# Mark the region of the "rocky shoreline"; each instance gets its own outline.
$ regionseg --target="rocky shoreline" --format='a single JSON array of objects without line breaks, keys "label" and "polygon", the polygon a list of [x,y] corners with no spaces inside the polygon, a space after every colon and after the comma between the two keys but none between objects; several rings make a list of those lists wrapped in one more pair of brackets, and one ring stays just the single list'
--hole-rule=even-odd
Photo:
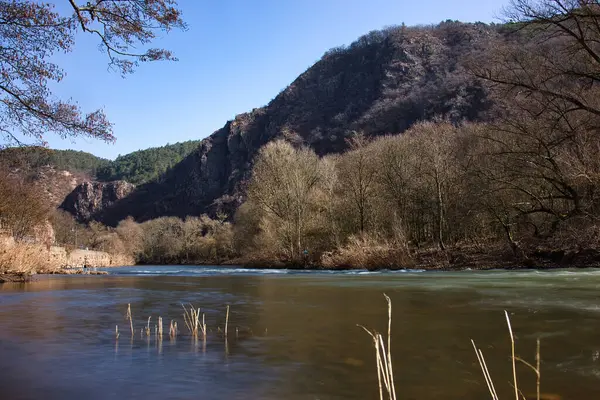
[{"label": "rocky shoreline", "polygon": [[0,274],[0,284],[5,283],[26,283],[38,280],[43,277],[46,277],[52,275],[108,275],[108,272],[104,271],[86,271],[82,269],[64,269],[60,270],[38,273],[33,274],[23,273],[4,273]]}]

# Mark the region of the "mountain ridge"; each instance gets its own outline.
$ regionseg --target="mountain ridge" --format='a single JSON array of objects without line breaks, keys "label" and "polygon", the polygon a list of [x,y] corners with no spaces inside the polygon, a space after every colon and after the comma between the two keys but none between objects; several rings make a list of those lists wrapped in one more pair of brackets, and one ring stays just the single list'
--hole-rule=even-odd
[{"label": "mountain ridge", "polygon": [[440,118],[456,121],[485,119],[491,103],[482,84],[465,70],[461,61],[486,48],[489,41],[500,35],[499,26],[480,23],[466,23],[447,21],[434,26],[409,28],[398,26],[370,32],[348,46],[331,49],[275,97],[268,105],[238,115],[201,142],[188,156],[160,177],[137,187],[135,191],[112,207],[94,215],[94,219],[113,225],[131,215],[139,222],[165,215],[178,216],[225,213],[231,216],[242,201],[252,162],[261,146],[281,136],[297,145],[308,145],[320,155],[343,152],[347,147],[347,138],[357,130],[369,137],[401,133],[418,121]]}]

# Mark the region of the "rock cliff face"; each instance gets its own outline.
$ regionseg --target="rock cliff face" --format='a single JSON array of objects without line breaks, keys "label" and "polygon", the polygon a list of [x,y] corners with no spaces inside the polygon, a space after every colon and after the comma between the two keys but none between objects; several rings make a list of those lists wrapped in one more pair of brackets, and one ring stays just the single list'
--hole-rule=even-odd
[{"label": "rock cliff face", "polygon": [[407,28],[397,27],[369,33],[347,47],[332,49],[266,106],[238,116],[203,141],[194,152],[158,179],[137,188],[133,193],[110,208],[96,213],[93,217],[111,225],[130,215],[140,221],[166,215],[183,216],[222,211],[231,216],[242,200],[255,155],[265,143],[283,136],[294,143],[311,147],[320,155],[345,151],[347,139],[355,130],[370,136],[401,133],[418,121],[441,117],[455,121],[484,119],[490,107],[486,91],[478,81],[465,71],[462,61],[474,55],[499,35],[498,28],[482,24],[466,24],[455,22],[446,22],[434,27]]},{"label": "rock cliff face", "polygon": [[92,182],[86,181],[77,186],[71,193],[67,195],[60,207],[74,215],[77,220],[81,222],[86,222],[92,219],[93,215],[104,211],[112,206],[118,201],[125,198],[134,190],[135,186],[125,181],[101,182]]}]

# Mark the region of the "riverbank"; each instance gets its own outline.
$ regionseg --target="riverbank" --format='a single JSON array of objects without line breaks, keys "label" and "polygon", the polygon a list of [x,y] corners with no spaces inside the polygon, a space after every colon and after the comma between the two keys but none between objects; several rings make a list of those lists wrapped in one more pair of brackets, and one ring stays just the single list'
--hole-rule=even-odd
[{"label": "riverbank", "polygon": [[79,249],[73,250],[56,246],[47,246],[37,243],[29,243],[17,242],[10,237],[2,236],[0,240],[0,282],[27,282],[37,276],[47,274],[99,274],[103,272],[92,271],[91,268],[130,265],[136,264],[131,256]]},{"label": "riverbank", "polygon": [[517,255],[507,246],[502,243],[489,243],[485,244],[467,244],[448,246],[443,251],[436,247],[413,248],[403,253],[396,252],[387,257],[379,255],[373,260],[366,260],[361,256],[332,259],[339,262],[335,263],[330,262],[322,263],[323,257],[318,261],[308,260],[303,262],[282,260],[272,260],[258,257],[248,258],[241,257],[227,261],[222,265],[239,265],[246,268],[265,269],[318,270],[350,270],[354,269],[383,270],[422,270],[443,271],[482,270],[503,269],[507,270],[522,269],[537,269],[541,270],[567,268],[600,268],[600,250],[592,248],[564,249],[531,245],[521,247]]},{"label": "riverbank", "polygon": [[108,275],[108,272],[104,271],[99,271],[80,269],[61,269],[49,272],[45,272],[32,274],[28,273],[0,273],[0,284],[5,283],[26,283],[39,280],[52,275]]}]

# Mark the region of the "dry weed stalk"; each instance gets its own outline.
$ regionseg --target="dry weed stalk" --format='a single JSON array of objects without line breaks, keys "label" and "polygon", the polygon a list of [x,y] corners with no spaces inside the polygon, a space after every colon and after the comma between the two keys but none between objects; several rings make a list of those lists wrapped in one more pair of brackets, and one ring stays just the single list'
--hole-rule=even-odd
[{"label": "dry weed stalk", "polygon": [[147,338],[148,337],[149,337],[151,332],[150,329],[150,325],[151,317],[148,317],[148,320],[147,325],[145,330]]},{"label": "dry weed stalk", "polygon": [[378,380],[380,400],[384,400],[383,389],[384,384],[389,400],[396,400],[396,394],[393,373],[391,351],[391,335],[392,305],[391,300],[385,293],[384,295],[388,304],[388,323],[387,350],[383,338],[383,336],[375,331],[371,331],[361,325],[358,325],[372,337],[375,349]]},{"label": "dry weed stalk", "polygon": [[536,358],[535,356],[536,364],[535,368],[532,364],[517,356],[516,360],[521,362],[525,365],[532,369],[536,376],[536,400],[540,400],[540,387],[541,379],[540,364],[541,360],[540,355],[540,340],[538,337],[536,345]]},{"label": "dry weed stalk", "polygon": [[515,346],[514,337],[511,325],[509,316],[507,311],[505,311],[505,314],[509,332],[511,341],[511,356],[513,376],[515,395],[515,400],[519,400],[519,392],[518,388],[516,371],[515,352]]},{"label": "dry weed stalk", "polygon": [[171,320],[169,331],[169,334],[172,339],[176,337],[177,335],[177,322]]},{"label": "dry weed stalk", "polygon": [[228,330],[229,312],[230,307],[231,306],[227,305],[226,316],[226,320],[224,334],[226,338],[227,336]]},{"label": "dry weed stalk", "polygon": [[131,308],[130,304],[128,304],[126,319],[129,320],[130,324],[131,333],[132,339],[134,335],[134,330],[132,317]]},{"label": "dry weed stalk", "polygon": [[[537,339],[536,358],[536,367],[521,358],[515,355],[515,343],[514,336],[509,315],[505,310],[505,314],[511,343],[511,357],[513,380],[511,384],[514,390],[515,396],[515,400],[520,400],[520,395],[524,400],[526,398],[518,387],[516,369],[516,361],[521,362],[533,370],[536,375],[536,399],[540,400],[540,384],[541,380],[540,361],[540,342],[539,338]],[[494,386],[482,352],[480,349],[476,347],[475,342],[471,339],[472,344],[489,391],[491,396],[492,400],[499,400]]]},{"label": "dry weed stalk", "polygon": [[489,391],[492,398],[492,400],[498,400],[498,398],[494,385],[482,352],[481,349],[477,348],[474,341],[471,339],[472,344],[477,358]]},{"label": "dry weed stalk", "polygon": [[194,337],[198,337],[199,332],[203,332],[202,333],[205,339],[206,335],[206,331],[205,316],[206,315],[202,314],[202,323],[200,324],[199,318],[200,312],[200,308],[194,308],[190,303],[189,310],[182,304],[184,311],[184,321],[190,332]]}]

